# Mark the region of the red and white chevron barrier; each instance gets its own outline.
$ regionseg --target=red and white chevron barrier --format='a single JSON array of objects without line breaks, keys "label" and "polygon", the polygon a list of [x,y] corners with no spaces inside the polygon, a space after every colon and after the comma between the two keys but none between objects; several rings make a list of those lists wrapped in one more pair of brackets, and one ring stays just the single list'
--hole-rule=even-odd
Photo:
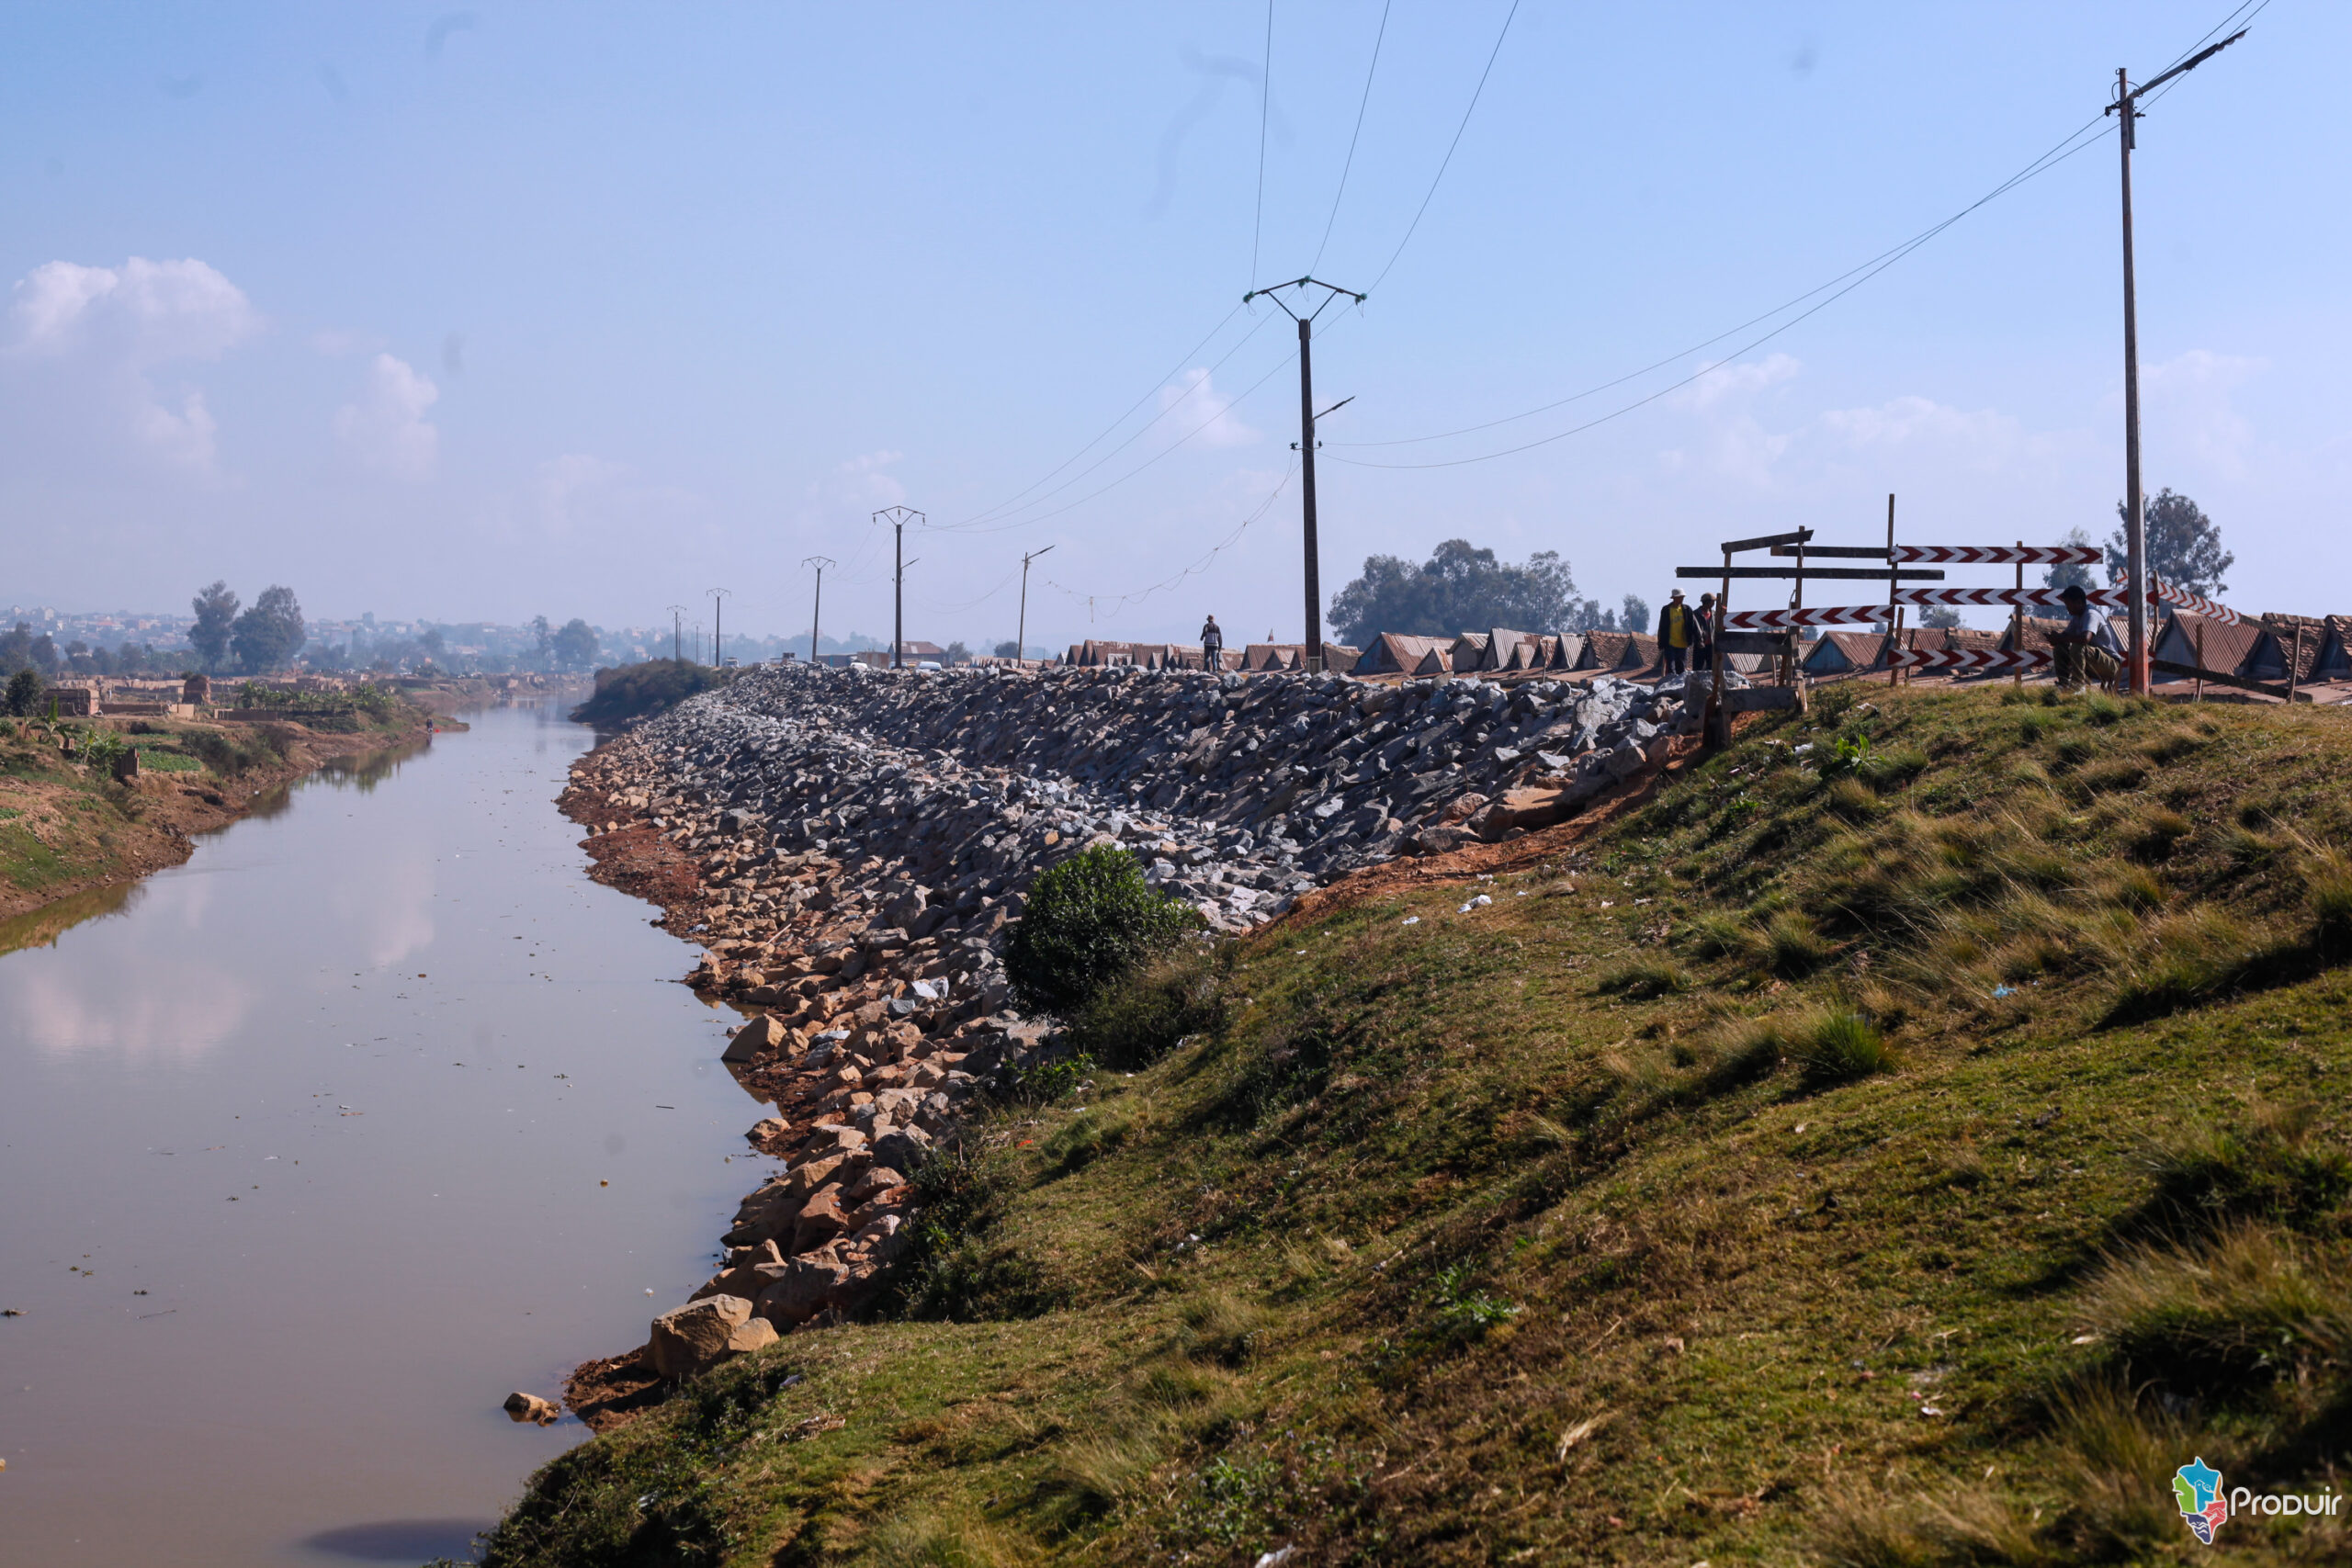
[{"label": "red and white chevron barrier", "polygon": [[2100,546],[2060,546],[2040,547],[1895,546],[1890,555],[1894,562],[2001,565],[2095,565],[2104,558]]},{"label": "red and white chevron barrier", "polygon": [[1899,648],[1893,650],[1889,661],[1892,667],[1949,673],[1958,675],[2022,672],[2051,668],[2052,656],[2045,650],[2029,649],[2019,653],[1998,649],[1922,649]]},{"label": "red and white chevron barrier", "polygon": [[[2044,587],[2021,589],[1921,588],[1895,590],[1894,603],[1908,606],[1975,606],[2043,608],[2065,608],[2062,591]],[[2128,592],[2120,587],[2086,589],[2086,603],[2096,606],[2119,609],[2128,606]]]},{"label": "red and white chevron barrier", "polygon": [[2151,600],[2170,604],[2179,609],[2234,625],[2242,623],[2242,617],[2228,608],[2188,591],[2160,582]]},{"label": "red and white chevron barrier", "polygon": [[1893,617],[1889,606],[1818,607],[1730,612],[1725,620],[1726,630],[1784,630],[1856,623],[1885,622]]}]

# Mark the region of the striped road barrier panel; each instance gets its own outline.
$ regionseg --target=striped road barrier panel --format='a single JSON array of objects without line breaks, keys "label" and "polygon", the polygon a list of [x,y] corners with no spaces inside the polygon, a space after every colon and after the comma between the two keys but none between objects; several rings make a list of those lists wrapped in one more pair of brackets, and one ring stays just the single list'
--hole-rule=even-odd
[{"label": "striped road barrier panel", "polygon": [[1890,667],[1964,675],[2006,673],[2050,669],[2052,658],[2046,650],[2030,649],[2019,652],[1997,649],[1951,649],[1927,650],[1898,647],[1890,657]]},{"label": "striped road barrier panel", "polygon": [[1893,618],[1890,607],[1883,606],[1814,607],[1732,612],[1725,620],[1726,630],[1784,630],[1856,623],[1885,622]]},{"label": "striped road barrier panel", "polygon": [[2103,558],[2103,549],[2099,546],[1996,547],[1916,546],[1894,546],[1891,558],[1897,561],[1951,564],[2014,565],[2094,565]]}]

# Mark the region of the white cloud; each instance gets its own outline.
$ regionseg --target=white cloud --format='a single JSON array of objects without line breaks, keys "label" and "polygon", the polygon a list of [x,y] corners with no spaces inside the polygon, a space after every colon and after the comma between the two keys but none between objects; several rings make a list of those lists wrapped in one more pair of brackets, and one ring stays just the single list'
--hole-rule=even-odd
[{"label": "white cloud", "polygon": [[1981,465],[1996,465],[2015,457],[2029,445],[2018,419],[1993,410],[1964,411],[1916,395],[1905,395],[1875,407],[1825,411],[1818,419],[1822,431],[1838,444],[1851,449],[1924,446],[1962,461]]},{"label": "white cloud", "polygon": [[1262,438],[1259,433],[1244,424],[1231,414],[1232,400],[1214,389],[1208,368],[1194,368],[1184,373],[1178,381],[1161,389],[1158,398],[1170,437],[1184,436],[1198,429],[1192,439],[1207,446],[1229,446],[1253,443]]},{"label": "white cloud", "polygon": [[626,478],[630,470],[623,465],[585,454],[568,454],[543,462],[537,468],[530,491],[543,524],[550,534],[570,535],[579,521],[583,502]]},{"label": "white cloud", "polygon": [[1724,361],[1707,368],[1695,381],[1677,393],[1673,400],[1687,408],[1703,410],[1730,398],[1747,396],[1793,378],[1801,372],[1801,362],[1785,353],[1774,353],[1763,360],[1736,364]]},{"label": "white cloud", "polygon": [[175,362],[216,359],[260,331],[263,323],[243,291],[214,268],[194,258],[158,262],[132,256],[120,268],[87,266],[60,259],[37,266],[13,286],[10,314],[13,333],[6,354],[17,375],[40,382],[32,391],[47,418],[86,438],[94,426],[119,440],[126,434],[143,455],[176,468],[207,472],[214,459],[216,427],[200,389],[183,388],[159,394],[153,378],[157,368]]},{"label": "white cloud", "polygon": [[2225,477],[2244,477],[2256,438],[2252,424],[2233,406],[2233,389],[2256,378],[2270,367],[2264,358],[2222,355],[2198,348],[2143,370],[2143,379],[2150,446],[2159,451],[2167,444],[2186,449]]},{"label": "white cloud", "polygon": [[380,352],[371,360],[366,386],[358,401],[340,407],[334,421],[336,440],[352,460],[369,471],[410,483],[431,479],[438,466],[438,430],[424,417],[440,394],[433,382],[401,360]]},{"label": "white cloud", "polygon": [[876,510],[904,503],[908,493],[903,484],[888,470],[904,458],[900,451],[883,449],[858,456],[840,464],[826,480],[808,486],[810,500],[841,508]]}]

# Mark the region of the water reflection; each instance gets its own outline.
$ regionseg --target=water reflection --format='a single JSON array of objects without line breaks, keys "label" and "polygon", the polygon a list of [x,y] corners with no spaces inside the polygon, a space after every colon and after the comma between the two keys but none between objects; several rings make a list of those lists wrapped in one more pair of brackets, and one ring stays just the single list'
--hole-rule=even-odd
[{"label": "water reflection", "polygon": [[305,1538],[301,1544],[316,1551],[360,1562],[413,1563],[438,1558],[472,1562],[478,1555],[476,1537],[492,1528],[493,1521],[460,1518],[380,1520],[321,1531]]},{"label": "water reflection", "polygon": [[165,954],[143,962],[136,984],[92,985],[61,968],[28,972],[6,995],[25,1036],[45,1054],[55,1055],[111,1049],[130,1057],[198,1057],[232,1036],[250,1015],[254,990],[234,975],[208,964]]},{"label": "water reflection", "polygon": [[0,922],[0,955],[36,946],[54,946],[61,933],[82,923],[129,911],[144,889],[144,884],[126,883],[87,890]]}]

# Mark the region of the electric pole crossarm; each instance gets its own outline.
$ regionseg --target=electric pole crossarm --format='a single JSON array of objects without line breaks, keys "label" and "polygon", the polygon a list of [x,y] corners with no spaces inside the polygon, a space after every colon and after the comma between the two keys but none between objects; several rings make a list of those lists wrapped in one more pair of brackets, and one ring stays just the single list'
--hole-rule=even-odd
[{"label": "electric pole crossarm", "polygon": [[2150,93],[2166,82],[2191,70],[2244,38],[2250,29],[2242,28],[2236,33],[2201,51],[2188,59],[2134,88],[2130,90],[2119,103],[2110,104],[2104,112],[2111,114],[2118,112],[2120,103],[2132,101]]}]

